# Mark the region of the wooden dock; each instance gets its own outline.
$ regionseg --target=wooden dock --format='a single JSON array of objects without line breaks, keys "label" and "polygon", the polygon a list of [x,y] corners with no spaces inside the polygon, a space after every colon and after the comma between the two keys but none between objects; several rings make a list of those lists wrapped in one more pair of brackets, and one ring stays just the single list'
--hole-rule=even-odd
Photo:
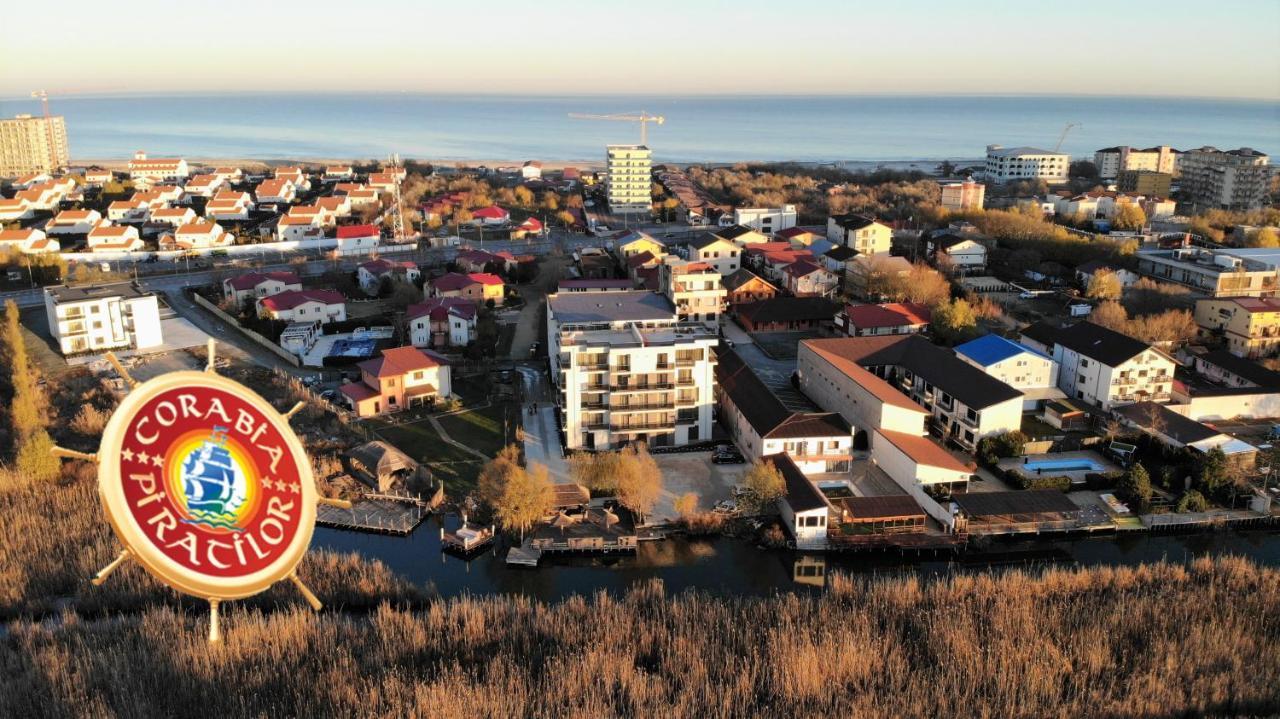
[{"label": "wooden dock", "polygon": [[318,505],[316,522],[319,526],[403,536],[410,534],[430,513],[429,505],[415,498],[384,495],[367,496],[354,503],[350,510],[324,505]]},{"label": "wooden dock", "polygon": [[523,546],[514,546],[509,549],[506,558],[506,563],[512,565],[537,567],[542,551],[527,545]]}]

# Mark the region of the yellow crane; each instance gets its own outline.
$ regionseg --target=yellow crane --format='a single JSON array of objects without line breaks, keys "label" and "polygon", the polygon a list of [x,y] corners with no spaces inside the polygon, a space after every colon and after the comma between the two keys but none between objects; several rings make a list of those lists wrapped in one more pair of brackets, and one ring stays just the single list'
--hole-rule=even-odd
[{"label": "yellow crane", "polygon": [[630,113],[604,114],[569,113],[569,118],[581,119],[638,122],[640,126],[640,145],[647,145],[647,125],[650,121],[662,126],[665,122],[665,117],[649,115],[644,110]]}]

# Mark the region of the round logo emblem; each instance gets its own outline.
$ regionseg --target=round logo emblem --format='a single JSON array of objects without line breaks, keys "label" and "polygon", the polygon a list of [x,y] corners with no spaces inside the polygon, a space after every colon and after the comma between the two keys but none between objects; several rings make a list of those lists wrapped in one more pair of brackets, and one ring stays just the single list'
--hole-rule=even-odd
[{"label": "round logo emblem", "polygon": [[99,485],[108,517],[121,541],[151,573],[178,590],[203,598],[234,599],[256,594],[291,573],[307,549],[314,527],[316,495],[310,462],[285,418],[257,394],[230,379],[209,373],[181,371],[160,376],[135,388],[123,401],[106,428],[100,450]]}]

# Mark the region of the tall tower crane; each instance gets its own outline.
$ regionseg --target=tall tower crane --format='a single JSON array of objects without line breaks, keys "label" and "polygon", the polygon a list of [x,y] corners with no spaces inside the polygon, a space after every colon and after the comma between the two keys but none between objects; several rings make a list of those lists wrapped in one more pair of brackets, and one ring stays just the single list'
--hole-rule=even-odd
[{"label": "tall tower crane", "polygon": [[54,142],[55,139],[52,124],[47,92],[42,89],[31,92],[31,97],[40,100],[42,105],[43,115],[45,122],[45,130],[48,155],[48,165],[51,172],[58,168],[57,159],[57,154]]},{"label": "tall tower crane", "polygon": [[647,126],[650,121],[662,126],[665,122],[665,117],[650,115],[643,110],[630,113],[606,114],[569,113],[569,118],[581,119],[638,122],[640,126],[640,145],[647,145]]},{"label": "tall tower crane", "polygon": [[1060,151],[1062,145],[1071,129],[1076,128],[1081,128],[1083,124],[1076,122],[1066,123],[1053,150],[1055,153]]}]

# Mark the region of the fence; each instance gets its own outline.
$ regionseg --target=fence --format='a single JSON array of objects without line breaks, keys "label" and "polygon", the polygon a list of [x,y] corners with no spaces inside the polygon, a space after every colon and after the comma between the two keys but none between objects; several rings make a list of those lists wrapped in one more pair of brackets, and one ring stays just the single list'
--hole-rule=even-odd
[{"label": "fence", "polygon": [[278,345],[252,330],[241,326],[239,322],[204,297],[198,292],[192,292],[192,297],[197,304],[212,313],[221,320],[234,328],[248,338],[256,342],[296,367],[301,365],[298,357],[286,351]]}]

